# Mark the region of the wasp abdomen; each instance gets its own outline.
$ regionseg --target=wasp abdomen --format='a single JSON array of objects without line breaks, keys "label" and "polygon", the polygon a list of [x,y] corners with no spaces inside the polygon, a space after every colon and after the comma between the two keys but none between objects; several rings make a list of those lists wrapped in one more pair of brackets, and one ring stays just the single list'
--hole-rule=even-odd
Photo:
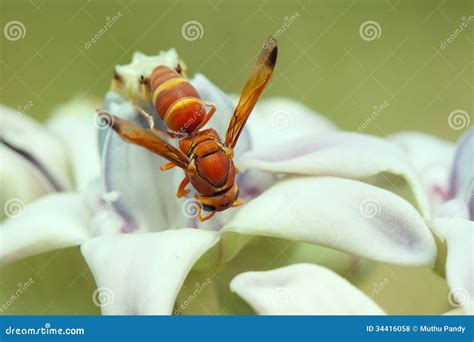
[{"label": "wasp abdomen", "polygon": [[205,117],[206,113],[206,109],[195,88],[180,74],[173,69],[165,66],[158,66],[153,71],[150,80],[150,87],[153,94],[152,98],[156,110],[159,116],[163,119],[165,124],[173,131],[191,133],[196,129]]}]

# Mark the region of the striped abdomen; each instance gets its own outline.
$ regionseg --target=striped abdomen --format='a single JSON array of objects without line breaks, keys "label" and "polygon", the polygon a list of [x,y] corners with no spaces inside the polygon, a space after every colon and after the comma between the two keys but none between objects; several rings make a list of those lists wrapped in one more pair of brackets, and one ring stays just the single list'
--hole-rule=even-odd
[{"label": "striped abdomen", "polygon": [[206,115],[206,110],[195,88],[180,74],[173,69],[165,66],[158,66],[153,71],[150,80],[150,86],[152,94],[153,103],[157,112],[169,129],[178,132],[192,133],[203,120]]}]

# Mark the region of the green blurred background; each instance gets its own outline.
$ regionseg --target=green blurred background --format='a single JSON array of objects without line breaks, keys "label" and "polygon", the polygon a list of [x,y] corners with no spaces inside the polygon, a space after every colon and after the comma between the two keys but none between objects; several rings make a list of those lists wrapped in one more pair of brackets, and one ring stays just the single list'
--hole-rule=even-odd
[{"label": "green blurred background", "polygon": [[[84,97],[90,95],[101,97],[108,88],[114,65],[128,63],[134,50],[154,55],[160,50],[175,47],[188,66],[188,74],[203,73],[227,92],[239,92],[262,41],[279,29],[298,11],[299,15],[279,36],[280,54],[274,79],[266,95],[286,96],[302,102],[329,117],[343,129],[355,130],[372,114],[373,107],[386,101],[390,104],[364,132],[381,135],[402,130],[420,130],[455,140],[463,132],[449,128],[448,114],[460,108],[473,116],[473,59],[474,27],[472,23],[443,50],[439,45],[458,28],[463,18],[474,14],[472,1],[423,1],[419,0],[393,1],[207,1],[143,1],[139,0],[101,1],[87,1],[1,0],[1,25],[13,20],[20,20],[26,28],[25,38],[15,41],[1,40],[1,102],[14,107],[22,107],[32,101],[34,106],[26,111],[37,118],[45,118],[54,106],[75,96]],[[377,21],[381,30],[380,38],[370,41],[362,40],[358,28],[366,21]],[[202,24],[202,38],[190,42],[182,37],[182,26],[191,19]],[[112,17],[120,11],[123,16],[88,50],[84,46],[104,25],[108,17]]]},{"label": "green blurred background", "polygon": [[[175,47],[188,66],[188,76],[200,71],[227,92],[239,93],[262,42],[269,36],[284,28],[279,35],[279,58],[274,78],[265,96],[285,96],[301,102],[328,117],[343,129],[356,130],[371,116],[375,106],[389,104],[363,132],[372,134],[383,135],[403,130],[418,130],[456,141],[465,129],[452,129],[448,123],[448,115],[455,110],[464,110],[471,117],[474,112],[473,91],[473,64],[474,20],[443,49],[440,45],[459,28],[462,20],[474,14],[474,1],[306,1],[140,1],[39,1],[1,0],[1,27],[14,20],[19,21],[25,26],[25,37],[14,41],[8,40],[3,31],[0,60],[1,86],[0,103],[22,109],[29,115],[43,121],[55,106],[72,98],[102,97],[109,87],[114,65],[128,63],[134,50],[154,55],[160,50]],[[7,313],[63,314],[66,306],[70,314],[99,313],[98,309],[81,295],[85,290],[91,294],[95,288],[92,276],[80,256],[78,248],[45,254],[3,267],[0,285],[0,304],[14,292],[17,283],[27,281],[34,273],[35,284]],[[383,289],[374,298],[390,313],[442,313],[448,309],[446,282],[428,269],[404,268],[386,265],[379,265],[365,279],[350,279],[369,295],[383,282]],[[371,41],[363,40],[358,29],[366,21],[374,21],[380,26],[379,37]],[[182,28],[188,21],[197,21],[202,27],[201,38],[191,41],[182,36]],[[121,16],[99,40],[86,50],[85,44],[105,25],[106,21],[120,12]]]}]

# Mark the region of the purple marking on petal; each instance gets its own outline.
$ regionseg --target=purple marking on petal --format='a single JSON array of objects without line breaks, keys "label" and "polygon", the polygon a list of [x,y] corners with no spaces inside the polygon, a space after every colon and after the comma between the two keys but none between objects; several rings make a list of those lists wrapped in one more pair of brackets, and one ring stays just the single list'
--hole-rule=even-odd
[{"label": "purple marking on petal", "polygon": [[278,176],[272,173],[260,170],[248,170],[243,173],[239,175],[237,182],[240,192],[240,198],[247,202],[258,196],[271,186],[278,180]]},{"label": "purple marking on petal", "polygon": [[386,230],[388,229],[381,229],[380,232],[391,239],[397,241],[399,244],[411,247],[419,245],[420,241],[420,236],[416,234],[413,230],[409,229],[410,225],[410,222],[406,222],[399,214],[384,213],[382,208],[380,216],[375,218],[380,220],[380,227],[386,227],[388,222],[395,222],[389,226],[397,228]]},{"label": "purple marking on petal", "polygon": [[15,146],[11,143],[6,141],[3,137],[0,137],[0,143],[2,143],[8,148],[32,166],[37,172],[45,183],[45,184],[51,191],[60,192],[65,191],[65,187],[48,171],[47,167],[40,162],[37,158],[28,152],[22,149]]}]

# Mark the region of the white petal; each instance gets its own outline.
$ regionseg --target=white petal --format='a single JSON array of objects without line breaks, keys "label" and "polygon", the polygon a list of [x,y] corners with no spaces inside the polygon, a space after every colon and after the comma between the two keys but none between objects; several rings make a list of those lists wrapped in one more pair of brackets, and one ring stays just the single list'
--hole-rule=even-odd
[{"label": "white petal", "polygon": [[467,205],[464,201],[459,199],[451,199],[441,205],[438,209],[436,213],[436,217],[441,217],[458,218],[469,219],[469,210]]},{"label": "white petal", "polygon": [[123,141],[114,131],[106,137],[103,158],[103,168],[105,192],[119,192],[119,197],[113,204],[114,209],[128,224],[131,231],[138,229],[145,231],[150,231],[154,229],[160,229],[179,228],[185,226],[187,219],[182,213],[180,209],[183,204],[182,200],[177,199],[175,195],[182,177],[184,178],[184,172],[178,168],[165,171],[160,170],[160,166],[166,163],[165,159],[141,147]]},{"label": "white petal", "polygon": [[450,193],[451,195],[464,201],[468,207],[471,219],[474,220],[474,128],[471,128],[459,141],[457,148],[450,179]]},{"label": "white petal", "polygon": [[261,148],[281,143],[281,141],[290,140],[305,135],[313,134],[314,136],[338,129],[328,119],[296,101],[282,97],[278,98],[263,99],[258,102],[247,124],[249,128],[252,140],[254,143],[254,148]]},{"label": "white petal", "polygon": [[218,233],[192,229],[180,229],[153,233],[126,234],[94,238],[81,246],[81,250],[93,274],[99,289],[102,291],[102,313],[110,315],[119,314],[136,314],[140,315],[157,314],[171,314],[178,293],[187,275],[196,261],[210,248],[218,242]]},{"label": "white petal", "polygon": [[303,136],[265,148],[257,148],[243,156],[239,167],[244,168],[256,168],[274,172],[311,175],[334,176],[353,179],[362,179],[385,172],[401,176],[408,182],[416,198],[421,211],[426,216],[430,215],[426,195],[403,151],[396,145],[384,139],[372,136],[345,132],[338,132],[334,133]]},{"label": "white petal", "polygon": [[0,187],[1,191],[0,198],[0,221],[8,215],[8,211],[4,209],[8,205],[8,201],[18,200],[24,203],[28,203],[49,192],[55,190],[40,171],[28,161],[0,143]]},{"label": "white petal", "polygon": [[435,218],[431,223],[431,227],[438,236],[447,243],[446,279],[450,288],[450,303],[456,306],[461,306],[474,307],[474,256],[473,252],[474,248],[474,222],[460,218]]},{"label": "white petal", "polygon": [[15,172],[15,170],[25,169],[30,173],[40,181],[47,191],[69,189],[71,188],[71,182],[68,172],[69,164],[67,151],[63,147],[60,140],[52,134],[44,127],[24,114],[4,106],[0,105],[1,139],[9,145],[2,145],[2,161],[5,154],[16,155],[10,162],[3,164],[1,168],[3,173]]},{"label": "white petal", "polygon": [[177,67],[179,62],[179,58],[175,49],[170,49],[166,51],[160,51],[158,55],[148,56],[140,52],[135,52],[132,58],[132,62],[130,64],[122,65],[116,65],[115,70],[116,74],[119,76],[120,82],[114,82],[112,86],[112,90],[120,92],[122,96],[132,96],[135,98],[139,98],[142,96],[140,80],[141,76],[150,77],[154,68],[160,65],[164,65],[173,68]]},{"label": "white petal", "polygon": [[379,261],[401,265],[420,266],[432,265],[436,255],[436,247],[433,237],[424,221],[411,204],[390,192],[361,182],[338,178],[322,177],[318,178],[304,177],[282,181],[242,207],[221,232],[234,232],[246,235],[271,236],[291,240],[318,244]]},{"label": "white petal", "polygon": [[100,175],[100,168],[97,132],[99,125],[96,121],[96,109],[100,107],[96,102],[85,100],[81,101],[77,100],[73,100],[61,106],[56,110],[52,117],[47,123],[48,127],[61,139],[62,143],[67,149],[69,157],[71,158],[74,178],[77,190],[85,190],[89,182]]},{"label": "white petal", "polygon": [[381,315],[385,314],[373,301],[343,278],[332,271],[320,266],[311,264],[296,264],[289,266],[269,271],[259,272],[247,272],[239,275],[233,279],[230,285],[231,289],[244,299],[258,314],[265,315]]},{"label": "white petal", "polygon": [[89,237],[88,229],[90,212],[79,193],[53,193],[25,206],[18,202],[15,213],[0,225],[0,264],[48,251],[78,245],[85,241]]},{"label": "white petal", "polygon": [[449,196],[449,176],[454,156],[455,144],[426,134],[415,132],[403,132],[391,136],[391,139],[396,143],[401,146],[408,157],[420,179],[427,194],[431,205],[432,211],[436,211],[439,207]]}]

